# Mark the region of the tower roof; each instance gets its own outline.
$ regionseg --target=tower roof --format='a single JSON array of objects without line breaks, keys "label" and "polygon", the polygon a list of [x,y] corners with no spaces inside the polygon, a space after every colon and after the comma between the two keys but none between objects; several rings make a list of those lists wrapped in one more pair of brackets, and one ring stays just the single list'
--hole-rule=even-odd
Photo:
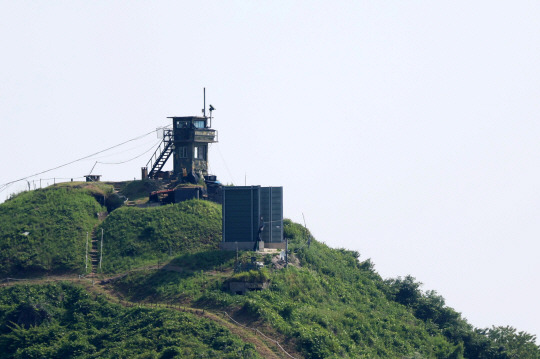
[{"label": "tower roof", "polygon": [[176,119],[180,119],[184,120],[195,119],[203,120],[207,119],[207,117],[193,116],[171,116],[166,118]]}]

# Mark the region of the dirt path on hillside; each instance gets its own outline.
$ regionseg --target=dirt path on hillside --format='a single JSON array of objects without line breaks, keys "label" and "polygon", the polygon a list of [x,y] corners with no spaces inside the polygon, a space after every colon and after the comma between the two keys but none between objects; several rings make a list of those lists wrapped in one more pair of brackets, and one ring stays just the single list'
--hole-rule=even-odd
[{"label": "dirt path on hillside", "polygon": [[[19,279],[7,278],[2,281],[0,287],[19,285],[45,284],[64,281],[81,284],[90,292],[96,295],[105,295],[108,300],[119,304],[126,307],[130,307],[139,306],[149,308],[160,308],[186,312],[211,320],[226,328],[245,342],[254,345],[255,349],[260,356],[264,358],[277,359],[297,359],[302,358],[299,353],[290,354],[276,341],[263,334],[255,328],[250,328],[234,320],[224,312],[211,312],[207,310],[189,307],[187,306],[162,303],[146,303],[134,302],[126,300],[117,292],[107,289],[104,284],[128,274],[127,272],[101,281],[96,278],[72,275],[58,276],[54,276],[32,279]],[[163,266],[160,270],[174,271],[181,272],[183,268],[175,266]]]},{"label": "dirt path on hillside", "polygon": [[184,312],[188,312],[213,321],[227,328],[234,334],[241,338],[245,342],[253,344],[258,354],[264,358],[279,359],[292,359],[301,358],[297,355],[293,356],[286,352],[272,341],[257,334],[256,330],[251,330],[235,323],[228,319],[224,312],[217,313],[202,309],[194,308],[183,305],[177,305],[161,303],[148,304],[128,301],[120,297],[118,293],[110,290],[103,286],[87,286],[88,291],[98,294],[102,294],[106,295],[108,299],[127,307],[136,306],[141,306],[151,308],[165,308]]},{"label": "dirt path on hillside", "polygon": [[258,354],[264,358],[279,359],[284,359],[299,358],[299,355],[293,356],[286,352],[270,339],[265,338],[257,334],[256,330],[251,330],[235,323],[228,319],[224,312],[217,313],[202,309],[194,308],[183,305],[177,305],[161,303],[155,303],[151,304],[136,302],[132,302],[121,298],[119,294],[100,285],[87,286],[88,291],[98,294],[104,295],[110,300],[126,307],[139,306],[150,308],[161,308],[190,313],[213,321],[225,327],[244,341],[253,345]]}]

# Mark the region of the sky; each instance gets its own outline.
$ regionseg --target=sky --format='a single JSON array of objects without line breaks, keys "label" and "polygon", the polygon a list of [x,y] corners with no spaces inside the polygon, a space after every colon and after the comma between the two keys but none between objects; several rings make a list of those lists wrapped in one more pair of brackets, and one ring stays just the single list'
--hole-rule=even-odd
[{"label": "sky", "polygon": [[[159,140],[157,129],[170,124],[169,116],[201,115],[204,86],[208,104],[215,106],[213,126],[219,133],[219,142],[210,148],[210,169],[223,183],[284,187],[284,215],[302,224],[302,214],[315,237],[331,246],[360,251],[362,260],[370,258],[383,278],[411,275],[424,284],[423,290],[435,290],[476,328],[506,325],[540,336],[540,260],[540,140],[540,3],[536,1],[315,1],[12,1],[0,0],[0,147],[3,168],[0,172],[0,202],[17,192],[83,176],[92,172],[106,181],[138,179]],[[113,149],[32,177],[26,178],[128,141]],[[6,187],[1,185],[25,178]]]}]

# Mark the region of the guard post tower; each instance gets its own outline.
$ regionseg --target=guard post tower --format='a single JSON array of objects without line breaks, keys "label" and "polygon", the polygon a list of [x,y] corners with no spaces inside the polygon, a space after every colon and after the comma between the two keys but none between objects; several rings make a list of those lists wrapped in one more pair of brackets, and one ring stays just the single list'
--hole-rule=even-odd
[{"label": "guard post tower", "polygon": [[175,177],[184,181],[195,183],[205,176],[208,176],[208,155],[209,144],[217,142],[217,131],[210,127],[211,117],[203,117],[170,117],[173,122],[173,131],[172,140],[174,145],[173,156],[174,165],[173,170]]},{"label": "guard post tower", "polygon": [[[208,176],[208,164],[209,144],[217,142],[217,131],[211,128],[212,114],[214,107],[210,104],[209,109],[210,116],[206,116],[206,105],[204,100],[203,116],[175,117],[169,117],[172,121],[172,129],[167,128],[163,129],[163,140],[145,167],[142,168],[142,178],[155,178],[174,179],[183,182],[196,183]],[[161,170],[171,155],[173,156],[173,172],[164,172]]]}]

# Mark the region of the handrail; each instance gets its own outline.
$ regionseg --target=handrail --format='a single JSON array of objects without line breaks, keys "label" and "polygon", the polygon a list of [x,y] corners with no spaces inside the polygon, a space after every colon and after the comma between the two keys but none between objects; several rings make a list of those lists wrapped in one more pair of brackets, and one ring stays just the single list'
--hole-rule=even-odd
[{"label": "handrail", "polygon": [[[172,132],[174,132],[170,129],[164,129],[163,135],[163,139],[150,159],[147,163],[146,168],[150,169],[149,173],[152,173],[154,171],[156,164],[159,160],[162,155],[172,144],[173,143],[172,138]],[[163,144],[163,148],[162,150],[162,146]]]}]

